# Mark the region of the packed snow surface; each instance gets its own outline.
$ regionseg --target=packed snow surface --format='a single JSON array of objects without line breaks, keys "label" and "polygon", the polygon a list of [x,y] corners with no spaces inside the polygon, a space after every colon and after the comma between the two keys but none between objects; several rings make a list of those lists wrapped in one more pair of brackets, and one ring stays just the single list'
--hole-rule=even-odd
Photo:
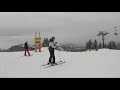
[{"label": "packed snow surface", "polygon": [[48,48],[42,48],[42,52],[38,52],[30,51],[30,53],[34,55],[30,56],[24,56],[24,52],[0,52],[0,77],[3,78],[117,78],[119,77],[120,79],[120,50],[113,50],[105,49],[101,49],[97,51],[78,52],[71,52],[59,51],[55,50],[56,61],[61,61],[59,60],[66,61],[66,63],[48,68],[44,68],[42,65],[47,63],[49,58],[49,53]]}]

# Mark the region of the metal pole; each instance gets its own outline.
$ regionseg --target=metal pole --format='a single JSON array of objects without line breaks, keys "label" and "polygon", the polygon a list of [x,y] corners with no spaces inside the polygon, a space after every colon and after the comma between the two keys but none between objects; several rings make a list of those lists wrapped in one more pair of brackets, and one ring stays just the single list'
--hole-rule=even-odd
[{"label": "metal pole", "polygon": [[58,50],[60,61],[62,62],[59,50]]},{"label": "metal pole", "polygon": [[40,37],[40,31],[39,33],[39,39]]},{"label": "metal pole", "polygon": [[37,31],[35,34],[35,39],[37,36]]}]

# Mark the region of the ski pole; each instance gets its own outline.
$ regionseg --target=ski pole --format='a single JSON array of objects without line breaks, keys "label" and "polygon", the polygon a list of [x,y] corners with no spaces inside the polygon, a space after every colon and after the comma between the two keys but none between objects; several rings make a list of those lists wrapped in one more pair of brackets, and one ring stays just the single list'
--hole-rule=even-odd
[{"label": "ski pole", "polygon": [[59,50],[58,50],[60,61],[62,62]]}]

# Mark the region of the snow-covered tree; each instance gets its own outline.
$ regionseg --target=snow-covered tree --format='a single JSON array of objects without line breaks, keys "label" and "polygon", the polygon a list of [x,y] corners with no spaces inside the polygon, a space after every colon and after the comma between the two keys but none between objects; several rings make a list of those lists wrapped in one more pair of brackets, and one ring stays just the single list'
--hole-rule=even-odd
[{"label": "snow-covered tree", "polygon": [[100,41],[98,48],[99,47],[100,50],[102,47],[102,45]]},{"label": "snow-covered tree", "polygon": [[114,41],[110,41],[108,44],[108,48],[111,49],[117,49],[117,46],[115,42]]},{"label": "snow-covered tree", "polygon": [[44,38],[43,41],[42,46],[44,47],[48,47],[49,45],[49,39],[48,38]]},{"label": "snow-covered tree", "polygon": [[98,45],[97,40],[94,40],[93,48],[97,51],[98,51]]}]

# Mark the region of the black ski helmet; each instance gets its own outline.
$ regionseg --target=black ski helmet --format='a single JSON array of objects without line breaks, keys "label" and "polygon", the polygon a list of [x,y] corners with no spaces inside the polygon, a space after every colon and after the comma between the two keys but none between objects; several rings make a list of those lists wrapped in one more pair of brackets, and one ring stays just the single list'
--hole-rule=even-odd
[{"label": "black ski helmet", "polygon": [[52,39],[55,39],[55,37],[52,37]]},{"label": "black ski helmet", "polygon": [[53,40],[56,38],[54,37],[50,38]]}]

